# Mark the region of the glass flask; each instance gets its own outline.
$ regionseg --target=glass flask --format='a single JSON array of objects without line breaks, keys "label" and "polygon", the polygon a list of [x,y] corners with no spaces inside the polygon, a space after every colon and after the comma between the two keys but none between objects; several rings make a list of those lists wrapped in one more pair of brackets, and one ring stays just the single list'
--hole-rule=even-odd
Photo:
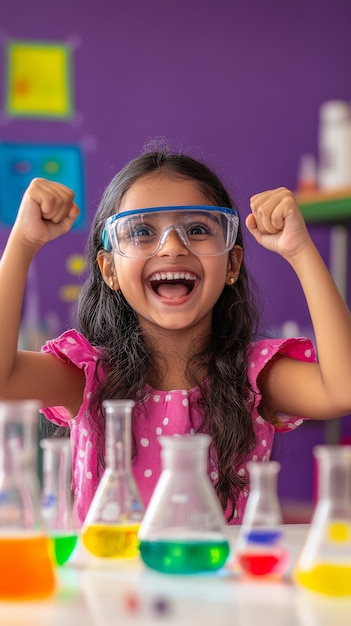
[{"label": "glass flask", "polygon": [[216,571],[224,565],[229,557],[230,547],[226,534],[226,525],[224,515],[215,491],[207,473],[208,448],[212,437],[205,434],[197,434],[174,437],[159,436],[163,469],[152,496],[139,532],[141,558],[148,567],[169,574],[193,574]]},{"label": "glass flask", "polygon": [[109,400],[103,402],[106,419],[106,467],[83,524],[81,534],[83,543],[89,552],[98,557],[116,558],[136,557],[139,553],[139,544],[137,536],[144,510],[141,498],[131,470],[131,414],[134,404],[133,400]]},{"label": "glass flask", "polygon": [[276,461],[268,462],[251,462],[247,464],[250,480],[250,490],[235,551],[237,562],[244,573],[255,576],[261,576],[284,573],[289,563],[289,555],[283,544],[282,518],[280,505],[277,493],[277,477],[280,470],[280,464]]},{"label": "glass flask", "polygon": [[313,451],[316,460],[317,468],[318,500],[312,518],[308,534],[294,573],[294,577],[297,583],[303,587],[328,596],[351,596],[351,450],[351,446],[337,445],[325,446],[321,445],[315,447]]},{"label": "glass flask", "polygon": [[72,463],[71,458],[71,443],[69,438],[52,438],[40,440],[40,445],[43,450],[43,485],[41,501],[41,508],[43,520],[49,536],[52,541],[56,565],[60,566],[67,562],[71,556],[78,542],[78,529],[73,502],[73,496],[71,488]]},{"label": "glass flask", "polygon": [[32,401],[13,401],[11,402],[0,402],[0,600],[16,601],[21,600],[35,600],[45,598],[51,595],[55,588],[55,578],[53,565],[50,555],[50,543],[44,528],[40,512],[40,490],[37,472],[37,435],[38,431],[39,403]]}]

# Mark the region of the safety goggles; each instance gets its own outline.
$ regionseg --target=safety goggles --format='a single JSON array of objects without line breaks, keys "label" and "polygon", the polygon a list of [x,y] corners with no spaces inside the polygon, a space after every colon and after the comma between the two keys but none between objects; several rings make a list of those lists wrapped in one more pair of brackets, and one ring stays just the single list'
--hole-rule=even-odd
[{"label": "safety goggles", "polygon": [[174,231],[189,251],[199,256],[215,256],[223,254],[231,250],[235,243],[238,231],[239,219],[237,212],[233,209],[224,207],[195,205],[197,206],[167,206],[139,209],[122,212],[111,216],[106,221],[102,236],[102,245],[105,250],[114,252],[129,258],[149,258],[157,254],[164,245],[169,235]]}]

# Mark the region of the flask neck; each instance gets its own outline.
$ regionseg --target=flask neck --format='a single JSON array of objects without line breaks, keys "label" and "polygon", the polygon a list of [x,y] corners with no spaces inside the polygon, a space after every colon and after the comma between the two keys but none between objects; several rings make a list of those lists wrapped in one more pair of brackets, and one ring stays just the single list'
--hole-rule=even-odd
[{"label": "flask neck", "polygon": [[351,509],[351,495],[350,485],[351,463],[351,450],[342,449],[342,447],[335,447],[319,446],[315,454],[317,462],[318,481],[318,501],[327,500],[335,504],[342,505],[342,507]]},{"label": "flask neck", "polygon": [[122,473],[126,473],[131,471],[131,415],[127,411],[120,414],[109,412],[106,417],[106,455],[105,457],[106,469]]},{"label": "flask neck", "polygon": [[41,442],[43,449],[43,491],[46,497],[51,501],[59,504],[59,506],[65,507],[70,503],[71,495],[71,464],[70,443],[66,440],[46,440]]},{"label": "flask neck", "polygon": [[280,464],[274,460],[269,462],[252,462],[248,463],[248,468],[250,476],[250,492],[256,491],[260,493],[260,495],[267,495],[276,496],[277,492],[277,479],[280,468]]},{"label": "flask neck", "polygon": [[206,473],[207,467],[206,451],[200,450],[183,450],[167,449],[162,451],[163,468],[179,472]]},{"label": "flask neck", "polygon": [[163,469],[167,469],[172,471],[207,474],[208,450],[211,438],[205,434],[199,434],[195,437],[191,435],[179,437],[168,437],[162,436],[159,438],[162,448],[161,454]]},{"label": "flask neck", "polygon": [[28,473],[36,473],[37,450],[34,442],[35,440],[34,434],[35,430],[34,426],[31,424],[14,423],[5,421],[0,421],[0,471],[7,473],[9,472],[22,470]]}]

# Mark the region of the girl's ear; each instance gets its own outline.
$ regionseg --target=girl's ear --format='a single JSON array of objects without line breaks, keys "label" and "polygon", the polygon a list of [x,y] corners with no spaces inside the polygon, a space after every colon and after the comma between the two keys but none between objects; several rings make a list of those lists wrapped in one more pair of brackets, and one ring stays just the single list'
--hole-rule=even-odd
[{"label": "girl's ear", "polygon": [[243,257],[243,251],[241,246],[235,245],[232,249],[229,254],[228,267],[226,282],[227,285],[232,285],[236,282],[238,278]]},{"label": "girl's ear", "polygon": [[119,290],[119,284],[115,272],[112,253],[100,250],[97,256],[97,262],[104,281],[111,289],[115,291]]}]

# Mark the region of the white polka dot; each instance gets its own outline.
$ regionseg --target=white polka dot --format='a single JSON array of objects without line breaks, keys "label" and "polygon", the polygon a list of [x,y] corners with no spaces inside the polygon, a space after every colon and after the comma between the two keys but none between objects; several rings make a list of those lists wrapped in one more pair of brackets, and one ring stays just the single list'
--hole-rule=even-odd
[{"label": "white polka dot", "polygon": [[245,468],[240,468],[238,472],[238,473],[240,476],[244,476],[246,473],[246,472]]},{"label": "white polka dot", "polygon": [[140,444],[144,447],[148,447],[149,445],[149,439],[145,438],[143,438],[140,440]]},{"label": "white polka dot", "polygon": [[91,441],[88,441],[86,445],[87,450],[88,449],[91,449],[93,445]]},{"label": "white polka dot", "polygon": [[244,488],[243,492],[243,496],[246,500],[248,498],[249,494],[248,490],[245,490]]},{"label": "white polka dot", "polygon": [[261,350],[261,354],[264,356],[268,354],[268,348],[265,348]]},{"label": "white polka dot", "polygon": [[238,518],[238,510],[236,509],[235,508],[233,516],[234,518]]},{"label": "white polka dot", "polygon": [[266,447],[267,443],[267,442],[264,438],[261,443],[263,447]]},{"label": "white polka dot", "polygon": [[186,395],[187,397],[188,393],[187,390],[182,390],[181,394],[182,392],[182,395]]},{"label": "white polka dot", "polygon": [[190,434],[193,435],[195,434],[195,432],[194,428],[191,428],[190,430]]},{"label": "white polka dot", "polygon": [[256,367],[255,366],[255,362],[253,361],[251,361],[250,366],[252,368]]},{"label": "white polka dot", "polygon": [[67,337],[67,342],[71,344],[75,344],[77,343],[75,339],[71,337]]},{"label": "white polka dot", "polygon": [[169,419],[170,418],[166,417],[163,419],[163,425],[167,425],[169,421]]},{"label": "white polka dot", "polygon": [[213,480],[217,480],[218,478],[218,473],[216,471],[212,471],[210,474],[211,479]]},{"label": "white polka dot", "polygon": [[188,406],[189,403],[188,398],[184,398],[182,401],[182,405],[184,406]]},{"label": "white polka dot", "polygon": [[258,415],[256,419],[256,421],[259,425],[260,424],[264,423],[264,418],[263,420],[262,416]]},{"label": "white polka dot", "polygon": [[88,471],[87,473],[86,471],[86,478],[89,480],[93,479],[92,478],[92,472]]},{"label": "white polka dot", "polygon": [[81,460],[77,459],[77,466],[80,468],[82,468],[82,464],[83,465]]},{"label": "white polka dot", "polygon": [[83,428],[82,431],[82,435],[84,436],[88,436],[88,432],[87,429]]},{"label": "white polka dot", "polygon": [[258,455],[253,455],[252,457],[252,461],[256,462],[258,457],[256,456]]},{"label": "white polka dot", "polygon": [[156,433],[157,435],[161,435],[162,433],[162,429],[161,427],[157,427],[156,429]]},{"label": "white polka dot", "polygon": [[287,424],[288,428],[290,429],[294,429],[295,427],[295,423],[291,423],[291,422]]},{"label": "white polka dot", "polygon": [[171,394],[167,394],[165,397],[165,401],[167,402],[171,401],[172,397]]},{"label": "white polka dot", "polygon": [[312,356],[312,352],[311,349],[309,349],[305,350],[305,354],[304,352],[306,358],[310,358]]},{"label": "white polka dot", "polygon": [[92,395],[92,392],[88,392],[86,395],[88,400],[89,399],[90,399]]},{"label": "white polka dot", "polygon": [[79,456],[82,458],[86,457],[85,456],[85,451],[83,450],[79,450]]},{"label": "white polka dot", "polygon": [[296,419],[295,426],[301,426],[299,425],[303,424],[303,420],[302,419],[298,419],[297,421]]},{"label": "white polka dot", "polygon": [[153,397],[153,401],[156,403],[158,403],[160,400],[160,395],[155,394]]},{"label": "white polka dot", "polygon": [[152,470],[150,469],[146,469],[144,472],[144,476],[147,478],[151,476],[152,474]]}]

